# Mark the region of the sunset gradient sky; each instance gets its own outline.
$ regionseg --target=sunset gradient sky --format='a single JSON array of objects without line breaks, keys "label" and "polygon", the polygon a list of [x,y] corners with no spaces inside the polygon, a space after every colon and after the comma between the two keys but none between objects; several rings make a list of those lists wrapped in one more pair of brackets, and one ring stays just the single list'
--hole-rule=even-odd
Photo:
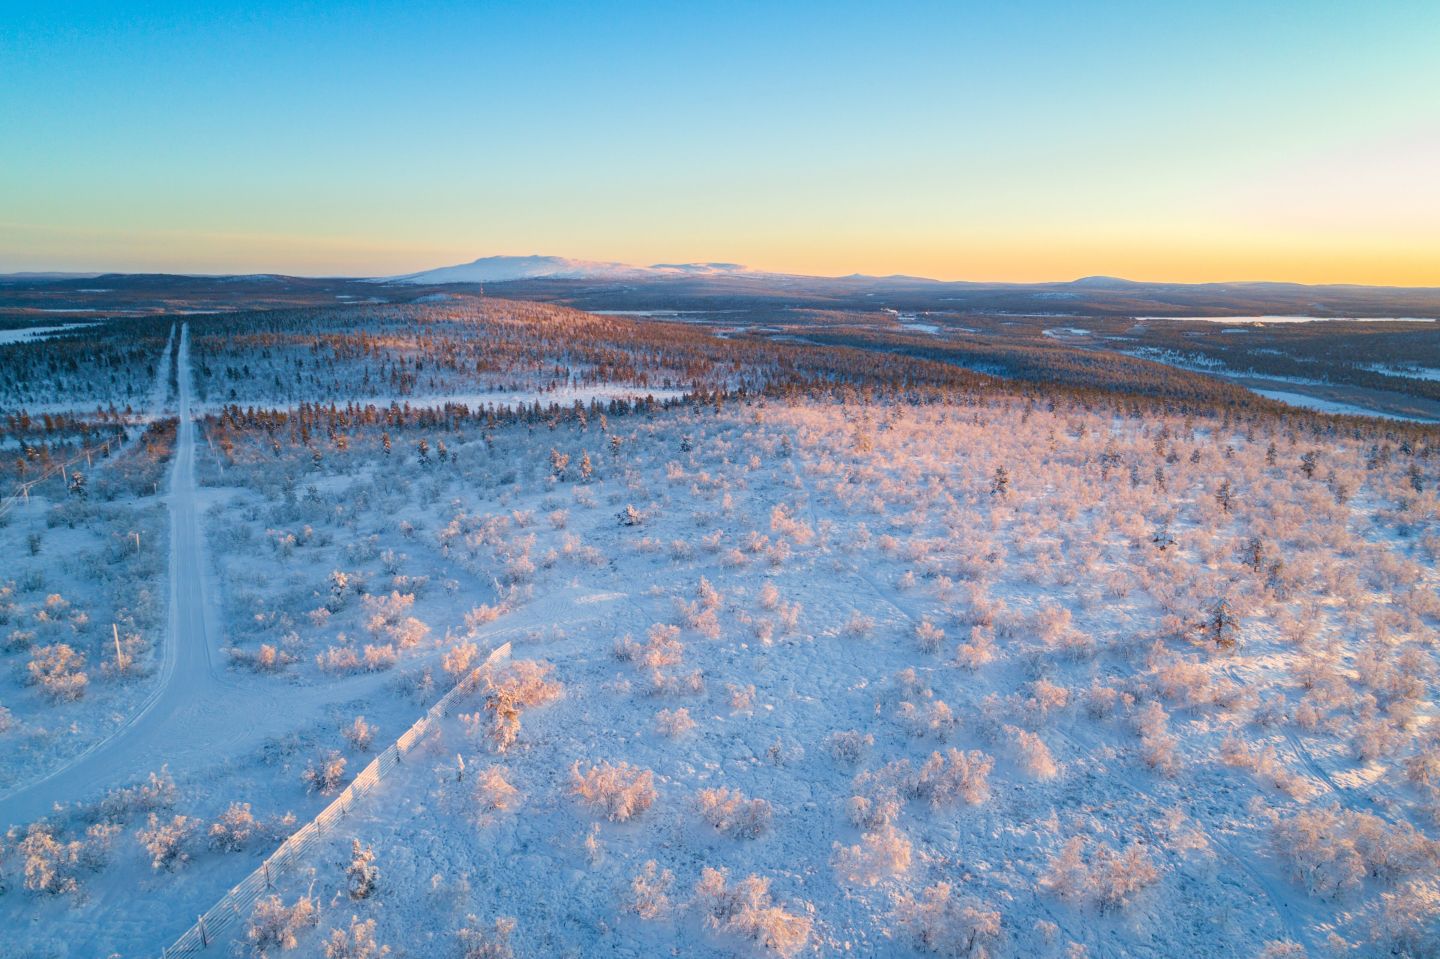
[{"label": "sunset gradient sky", "polygon": [[657,3],[210,2],[0,3],[0,272],[46,269],[371,275],[406,272],[505,252],[638,262],[724,260],[785,272],[907,274],[974,280],[1058,280],[1096,273],[1175,281],[1262,279],[1440,286],[1440,2],[1239,2]]}]

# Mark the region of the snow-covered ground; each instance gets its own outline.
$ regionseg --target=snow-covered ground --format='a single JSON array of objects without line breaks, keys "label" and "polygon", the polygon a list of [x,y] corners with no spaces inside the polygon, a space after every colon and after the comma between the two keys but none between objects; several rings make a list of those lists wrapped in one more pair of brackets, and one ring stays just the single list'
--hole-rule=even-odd
[{"label": "snow-covered ground", "polygon": [[[202,352],[190,327],[176,343],[176,414],[162,527],[169,558],[146,569],[169,618],[149,653],[148,709],[104,698],[113,685],[91,660],[92,687],[78,703],[48,702],[32,684],[3,686],[0,731],[109,711],[116,717],[86,756],[43,743],[0,802],[10,833],[0,850],[0,956],[156,956],[490,649],[509,641],[512,656],[349,814],[327,842],[273,875],[274,893],[212,948],[222,955],[364,956],[356,938],[387,944],[396,956],[533,956],[778,955],[1241,956],[1432,955],[1440,906],[1440,739],[1435,735],[1440,526],[1434,436],[1408,423],[1336,431],[1314,417],[1188,415],[1061,394],[1050,406],[1021,395],[824,390],[664,407],[594,392],[518,410],[441,410],[406,391],[407,410],[347,408],[338,387],[307,406],[239,412],[196,399]],[[16,581],[0,632],[58,631],[45,582]],[[202,353],[218,392],[260,368],[261,347],[209,343]],[[266,345],[265,381],[310,375],[316,350]],[[37,502],[0,533],[16,551],[57,512]],[[71,537],[123,536],[110,515],[77,514]],[[35,639],[5,651],[11,674],[25,677]],[[91,561],[69,568],[57,555],[52,574],[82,583]],[[541,360],[528,375],[559,380],[558,361]],[[390,369],[367,357],[377,388]]]}]

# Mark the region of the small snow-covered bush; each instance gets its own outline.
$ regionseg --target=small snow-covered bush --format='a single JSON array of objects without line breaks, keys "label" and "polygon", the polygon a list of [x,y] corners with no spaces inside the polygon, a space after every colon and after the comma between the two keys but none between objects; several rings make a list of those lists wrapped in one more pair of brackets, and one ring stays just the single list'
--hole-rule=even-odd
[{"label": "small snow-covered bush", "polygon": [[242,850],[256,834],[259,827],[252,813],[250,804],[236,802],[231,804],[209,828],[209,840],[212,847],[223,851],[232,852]]},{"label": "small snow-covered bush", "polygon": [[126,820],[136,815],[170,807],[175,802],[176,786],[166,766],[158,772],[151,772],[145,782],[114,789],[101,800],[99,812],[105,819],[115,821]]},{"label": "small snow-covered bush", "polygon": [[462,642],[456,644],[446,651],[442,659],[442,667],[454,682],[471,671],[473,663],[478,655],[478,646],[472,642]]},{"label": "small snow-covered bush", "polygon": [[627,905],[628,910],[646,920],[658,920],[669,913],[671,904],[668,892],[674,880],[673,873],[667,869],[660,869],[654,859],[645,861],[640,871],[632,878],[630,886],[630,896]]},{"label": "small snow-covered bush", "polygon": [[1382,893],[1379,913],[1372,922],[1371,938],[1387,955],[1405,957],[1440,956],[1440,883],[1432,880],[1412,880],[1398,889]]},{"label": "small snow-covered bush", "polygon": [[301,776],[308,791],[329,794],[339,791],[344,781],[346,760],[338,751],[332,750],[324,757],[311,763]]},{"label": "small snow-covered bush", "polygon": [[662,710],[657,713],[655,719],[656,730],[661,734],[669,738],[677,738],[696,728],[696,723],[691,717],[687,708],[682,707],[672,710]]},{"label": "small snow-covered bush", "polygon": [[696,806],[702,818],[717,830],[737,838],[750,839],[756,838],[768,829],[773,813],[771,805],[763,799],[746,799],[740,790],[721,788],[701,789],[696,796]]},{"label": "small snow-covered bush", "polygon": [[374,848],[362,846],[358,839],[352,839],[351,861],[346,870],[347,887],[350,898],[356,900],[368,898],[376,889],[381,872],[375,864]]},{"label": "small snow-covered bush", "polygon": [[727,684],[728,704],[732,711],[746,711],[752,708],[756,691],[755,684],[748,684],[744,686],[733,684]]},{"label": "small snow-covered bush", "polygon": [[497,765],[491,765],[481,772],[476,778],[474,793],[476,803],[483,815],[513,808],[518,803],[519,791],[505,778],[504,769]]},{"label": "small snow-covered bush", "polygon": [[534,660],[515,661],[496,673],[486,676],[484,708],[490,719],[489,737],[496,751],[504,752],[517,740],[520,729],[520,716],[526,708],[542,705],[560,697],[563,693],[563,686],[558,682],[548,679],[554,668],[552,664]]},{"label": "small snow-covered bush", "polygon": [[942,882],[923,888],[917,898],[908,894],[897,895],[893,914],[897,925],[919,950],[949,957],[987,957],[1001,939],[1002,927],[1000,911],[984,908],[977,900],[955,895],[951,883]]},{"label": "small snow-covered bush", "polygon": [[1057,774],[1058,768],[1048,748],[1038,735],[1027,730],[1007,725],[1004,729],[1004,734],[1012,743],[1021,766],[1032,776],[1038,779],[1051,779]]},{"label": "small snow-covered bush", "polygon": [[1156,881],[1160,875],[1149,854],[1139,843],[1133,843],[1120,853],[1100,840],[1088,844],[1084,837],[1077,836],[1069,840],[1058,855],[1051,859],[1040,885],[1063,897],[1096,904],[1104,911],[1122,908],[1139,892]]},{"label": "small snow-covered bush", "polygon": [[917,645],[922,652],[932,654],[938,651],[945,637],[944,630],[925,619],[918,624],[915,631]]},{"label": "small snow-covered bush", "polygon": [[626,762],[615,764],[604,762],[592,766],[582,774],[578,760],[571,769],[573,790],[586,804],[603,813],[612,821],[625,821],[644,812],[655,800],[657,793],[654,787],[652,771],[632,766]]},{"label": "small snow-covered bush", "polygon": [[767,878],[752,875],[733,884],[728,884],[726,871],[706,867],[695,887],[693,901],[708,927],[741,937],[783,957],[794,956],[802,950],[810,939],[813,922],[809,917],[791,912],[773,903]]},{"label": "small snow-covered bush", "polygon": [[363,715],[358,715],[344,731],[343,735],[353,748],[363,752],[369,750],[378,731],[377,727],[367,723]]},{"label": "small snow-covered bush", "polygon": [[996,655],[994,630],[987,625],[976,625],[971,628],[969,641],[960,645],[957,650],[956,659],[959,664],[967,669],[976,670],[993,661]]},{"label": "small snow-covered bush", "polygon": [[300,934],[318,923],[318,911],[314,900],[309,896],[303,896],[287,906],[277,894],[257,901],[248,924],[247,935],[256,956],[267,959],[276,952],[296,948]]},{"label": "small snow-covered bush", "polygon": [[390,948],[377,942],[375,936],[376,921],[372,918],[361,922],[357,916],[352,915],[348,929],[333,928],[324,948],[324,959],[380,959],[390,954]]},{"label": "small snow-covered bush", "polygon": [[885,879],[904,873],[911,865],[912,847],[907,837],[892,825],[887,824],[862,836],[860,844],[844,847],[836,844],[833,864],[840,881],[847,884],[872,886]]},{"label": "small snow-covered bush", "polygon": [[907,701],[901,703],[896,715],[898,722],[914,737],[928,737],[942,741],[946,740],[955,727],[958,721],[948,704],[938,699],[924,700],[920,705]]},{"label": "small snow-covered bush", "polygon": [[1147,765],[1166,775],[1172,775],[1178,766],[1175,751],[1178,740],[1169,730],[1167,713],[1159,702],[1152,700],[1137,712],[1135,724],[1141,738],[1141,755]]},{"label": "small snow-covered bush", "polygon": [[509,941],[516,927],[516,919],[509,917],[499,917],[489,924],[483,924],[475,915],[468,915],[463,927],[455,932],[460,948],[460,959],[513,959],[514,953]]},{"label": "small snow-covered bush", "polygon": [[858,639],[866,637],[874,630],[875,624],[873,619],[861,613],[857,610],[853,610],[849,618],[841,628],[841,634],[847,638]]},{"label": "small snow-covered bush", "polygon": [[977,750],[965,752],[952,748],[942,753],[934,751],[917,773],[905,786],[906,791],[919,798],[924,798],[933,806],[939,807],[953,804],[959,800],[974,806],[983,803],[990,797],[988,777],[994,763],[992,758]]},{"label": "small snow-covered bush", "polygon": [[28,827],[25,836],[17,845],[23,864],[25,888],[32,891],[58,894],[75,892],[78,888],[77,874],[83,845],[77,840],[66,841],[57,837],[50,827],[43,823],[34,823]]},{"label": "small snow-covered bush", "polygon": [[167,822],[160,820],[156,814],[150,813],[147,828],[137,831],[137,839],[150,856],[152,868],[157,871],[163,869],[172,870],[188,860],[189,854],[186,845],[193,835],[198,825],[198,820],[178,814]]},{"label": "small snow-covered bush", "polygon": [[83,696],[88,685],[88,675],[84,672],[85,656],[64,642],[35,648],[27,668],[32,682],[40,686],[43,692],[53,700],[60,701],[78,700]]},{"label": "small snow-covered bush", "polygon": [[858,730],[836,731],[827,738],[827,745],[831,755],[835,760],[852,766],[859,762],[866,752],[874,743],[874,734],[861,734]]},{"label": "small snow-covered bush", "polygon": [[1440,842],[1430,839],[1406,822],[1390,823],[1374,814],[1332,806],[1301,809],[1288,816],[1276,815],[1272,823],[1272,838],[1276,852],[1289,863],[1294,879],[1314,895],[1330,899],[1358,888],[1367,876],[1389,881],[1440,867]]}]

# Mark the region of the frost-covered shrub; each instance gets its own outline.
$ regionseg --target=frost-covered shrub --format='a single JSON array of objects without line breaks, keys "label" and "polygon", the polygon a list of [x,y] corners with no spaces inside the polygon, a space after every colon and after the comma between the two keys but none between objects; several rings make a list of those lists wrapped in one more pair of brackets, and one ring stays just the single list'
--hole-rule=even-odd
[{"label": "frost-covered shrub", "polygon": [[551,663],[534,660],[522,660],[510,663],[506,666],[485,676],[484,693],[484,710],[489,719],[489,737],[495,751],[504,752],[517,740],[520,729],[520,716],[526,708],[545,704],[563,696],[563,687],[559,682],[548,679],[555,669]]},{"label": "frost-covered shrub", "polygon": [[1247,744],[1232,735],[1221,742],[1220,754],[1222,761],[1228,765],[1251,770],[1259,780],[1294,797],[1299,798],[1307,794],[1309,789],[1305,778],[1292,772],[1283,763],[1274,747],[1268,745],[1257,751],[1250,748]]},{"label": "frost-covered shrub", "polygon": [[1410,881],[1398,889],[1382,893],[1379,913],[1372,922],[1371,939],[1388,955],[1404,957],[1440,956],[1440,884],[1432,879]]},{"label": "frost-covered shrub", "polygon": [[1141,754],[1147,765],[1166,775],[1172,775],[1176,769],[1175,749],[1179,740],[1169,732],[1168,714],[1158,702],[1151,700],[1137,712],[1135,722],[1136,728],[1141,737]]},{"label": "frost-covered shrub", "polygon": [[468,634],[472,636],[479,632],[480,627],[499,618],[503,611],[502,607],[486,605],[480,605],[473,608],[464,614],[464,623]]},{"label": "frost-covered shrub", "polygon": [[512,809],[518,804],[519,792],[505,777],[505,770],[497,765],[490,765],[477,776],[474,791],[475,802],[483,818],[492,813]]},{"label": "frost-covered shrub", "polygon": [[1095,679],[1085,694],[1084,701],[1086,712],[1091,718],[1096,720],[1109,718],[1124,701],[1124,696],[1120,691],[1112,686],[1101,683]]},{"label": "frost-covered shrub", "polygon": [[661,734],[669,738],[677,738],[696,728],[696,723],[691,717],[687,708],[682,707],[672,710],[662,710],[657,713],[655,719],[656,730]]},{"label": "frost-covered shrub", "polygon": [[1440,867],[1440,842],[1431,840],[1406,822],[1389,823],[1374,814],[1332,806],[1301,809],[1287,816],[1275,815],[1272,824],[1272,838],[1277,855],[1289,863],[1294,880],[1318,897],[1333,898],[1358,888],[1367,876],[1391,881]]},{"label": "frost-covered shrub", "polygon": [[357,916],[352,915],[348,929],[332,928],[330,936],[324,947],[324,959],[382,959],[390,954],[389,947],[377,942],[375,936],[376,922],[373,918],[361,922]]},{"label": "frost-covered shrub", "polygon": [[735,684],[727,684],[728,704],[732,711],[747,711],[752,708],[756,691],[755,684],[749,684],[742,686]]},{"label": "frost-covered shrub", "polygon": [[658,920],[669,913],[671,906],[669,890],[674,880],[673,873],[668,869],[661,870],[654,859],[646,861],[632,879],[630,886],[630,894],[626,908],[645,920]]},{"label": "frost-covered shrub", "polygon": [[693,902],[709,928],[741,937],[783,957],[794,956],[802,950],[809,940],[813,923],[809,917],[791,912],[773,903],[767,878],[752,875],[733,884],[727,883],[727,872],[706,866],[694,890]]},{"label": "frost-covered shrub", "polygon": [[880,793],[871,795],[855,795],[846,800],[845,807],[847,817],[853,825],[862,830],[871,831],[893,823],[900,815],[900,801],[894,793]]},{"label": "frost-covered shrub", "polygon": [[378,732],[378,728],[366,722],[364,715],[358,715],[344,730],[343,734],[345,739],[354,748],[360,751],[367,751],[371,748],[374,738]]},{"label": "frost-covered shrub", "polygon": [[415,594],[393,591],[388,595],[366,595],[361,599],[367,615],[366,627],[378,641],[382,640],[393,643],[402,649],[417,645],[430,631],[427,625],[408,614],[414,603]]},{"label": "frost-covered shrub", "polygon": [[907,837],[892,825],[887,824],[862,836],[860,844],[844,847],[836,844],[832,862],[840,881],[847,884],[872,886],[883,880],[903,873],[909,869],[912,856],[911,845]]},{"label": "frost-covered shrub", "polygon": [[55,895],[77,892],[78,888],[81,870],[99,868],[106,860],[110,842],[116,830],[112,825],[100,824],[90,827],[84,840],[67,840],[46,823],[40,822],[30,825],[16,847],[22,861],[25,889]]},{"label": "frost-covered shrub", "polygon": [[390,644],[377,645],[365,644],[363,652],[363,666],[366,671],[375,672],[387,670],[393,667],[397,660],[397,652],[394,645]]},{"label": "frost-covered shrub", "polygon": [[923,653],[932,654],[938,651],[945,638],[944,630],[925,619],[918,624],[915,631],[917,645]]},{"label": "frost-covered shrub", "polygon": [[994,762],[992,758],[977,750],[965,752],[952,748],[933,753],[913,776],[905,779],[901,788],[909,795],[926,800],[934,807],[948,806],[960,801],[974,806],[983,803],[991,797],[988,778]]},{"label": "frost-covered shrub", "polygon": [[331,794],[339,790],[343,784],[347,759],[337,751],[331,750],[327,755],[311,763],[301,776],[308,791],[324,794]]},{"label": "frost-covered shrub", "polygon": [[188,860],[189,853],[186,847],[198,825],[198,820],[178,814],[166,823],[152,812],[148,818],[147,827],[136,832],[140,844],[150,856],[152,868],[157,871],[163,869],[171,871]]},{"label": "frost-covered shrub", "polygon": [[352,839],[351,861],[346,870],[347,888],[350,898],[354,900],[366,899],[375,892],[380,875],[380,870],[375,864],[374,848],[362,846],[358,839]]},{"label": "frost-covered shrub", "polygon": [[856,730],[834,732],[826,740],[830,755],[838,762],[853,766],[859,762],[874,743],[874,734],[862,734]]},{"label": "frost-covered shrub", "polygon": [[1022,702],[1026,720],[1032,725],[1042,725],[1048,722],[1053,714],[1066,708],[1070,701],[1070,693],[1068,689],[1041,677],[1030,685],[1030,695]]},{"label": "frost-covered shrub", "polygon": [[236,802],[230,804],[215,822],[211,824],[208,833],[211,846],[220,850],[230,852],[239,851],[245,848],[258,831],[259,825],[252,814],[250,804]]},{"label": "frost-covered shrub", "polygon": [[300,934],[318,923],[318,910],[314,901],[309,895],[303,896],[287,906],[277,894],[257,901],[247,927],[247,937],[256,956],[267,959],[279,951],[296,948]]},{"label": "frost-covered shrub", "polygon": [[1139,892],[1156,881],[1160,875],[1147,851],[1138,843],[1133,843],[1120,853],[1104,842],[1096,841],[1088,844],[1084,837],[1077,836],[1069,840],[1058,855],[1051,859],[1040,881],[1042,886],[1065,898],[1095,903],[1104,911],[1122,908]]},{"label": "frost-covered shrub", "polygon": [[700,789],[696,796],[696,806],[702,818],[714,828],[733,837],[745,839],[757,838],[769,828],[773,813],[771,805],[763,799],[746,799],[739,790],[722,788]]},{"label": "frost-covered shrub", "polygon": [[955,660],[966,669],[976,670],[993,661],[996,655],[994,630],[986,625],[976,625],[971,628],[969,641],[959,645]]},{"label": "frost-covered shrub", "polygon": [[1025,771],[1037,779],[1051,779],[1058,773],[1058,768],[1048,748],[1038,735],[1027,730],[1007,725],[1004,729],[1005,738],[1009,740],[1015,751],[1018,762]]},{"label": "frost-covered shrub", "polygon": [[615,764],[604,762],[592,766],[582,774],[578,760],[571,769],[572,789],[586,804],[603,813],[612,821],[625,821],[644,812],[655,800],[657,793],[653,786],[653,771],[632,766],[626,762]]},{"label": "frost-covered shrub", "polygon": [[841,634],[847,638],[858,639],[866,637],[874,630],[875,624],[873,619],[861,613],[857,610],[853,610],[849,618],[841,628]]},{"label": "frost-covered shrub", "polygon": [[27,666],[31,682],[39,685],[44,693],[57,702],[81,699],[88,685],[88,675],[84,672],[85,656],[64,642],[34,648],[30,662]]},{"label": "frost-covered shrub", "polygon": [[456,936],[460,949],[460,959],[514,959],[514,953],[509,941],[516,927],[516,919],[509,917],[499,917],[489,924],[483,924],[475,915],[468,915],[463,927],[457,931]]},{"label": "frost-covered shrub", "polygon": [[988,957],[1001,940],[1002,930],[1000,911],[985,908],[975,899],[954,895],[952,884],[941,882],[922,889],[918,898],[904,893],[895,897],[894,916],[897,925],[918,950],[950,957]]},{"label": "frost-covered shrub", "polygon": [[457,680],[471,671],[474,662],[479,652],[477,645],[471,642],[462,642],[454,645],[442,656],[442,667],[452,680]]},{"label": "frost-covered shrub", "polygon": [[136,815],[167,808],[174,804],[176,796],[176,786],[166,766],[158,772],[151,772],[145,782],[114,789],[101,800],[99,812],[105,819],[113,821],[126,820]]},{"label": "frost-covered shrub", "polygon": [[929,699],[918,705],[907,701],[901,703],[896,715],[897,721],[914,737],[929,737],[944,741],[954,729],[958,722],[949,706],[941,700]]}]

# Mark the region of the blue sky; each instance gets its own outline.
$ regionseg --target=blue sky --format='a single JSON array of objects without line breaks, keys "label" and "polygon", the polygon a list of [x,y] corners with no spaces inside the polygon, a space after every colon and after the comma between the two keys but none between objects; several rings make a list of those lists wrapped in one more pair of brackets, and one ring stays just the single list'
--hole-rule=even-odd
[{"label": "blue sky", "polygon": [[629,261],[726,260],[809,273],[899,272],[973,279],[1053,279],[1100,272],[1156,279],[1287,279],[1440,284],[1440,198],[1432,171],[1440,162],[1440,4],[1426,3],[609,4],[605,3],[0,3],[0,269],[152,269],[361,274],[399,272],[497,253],[543,253]]}]

